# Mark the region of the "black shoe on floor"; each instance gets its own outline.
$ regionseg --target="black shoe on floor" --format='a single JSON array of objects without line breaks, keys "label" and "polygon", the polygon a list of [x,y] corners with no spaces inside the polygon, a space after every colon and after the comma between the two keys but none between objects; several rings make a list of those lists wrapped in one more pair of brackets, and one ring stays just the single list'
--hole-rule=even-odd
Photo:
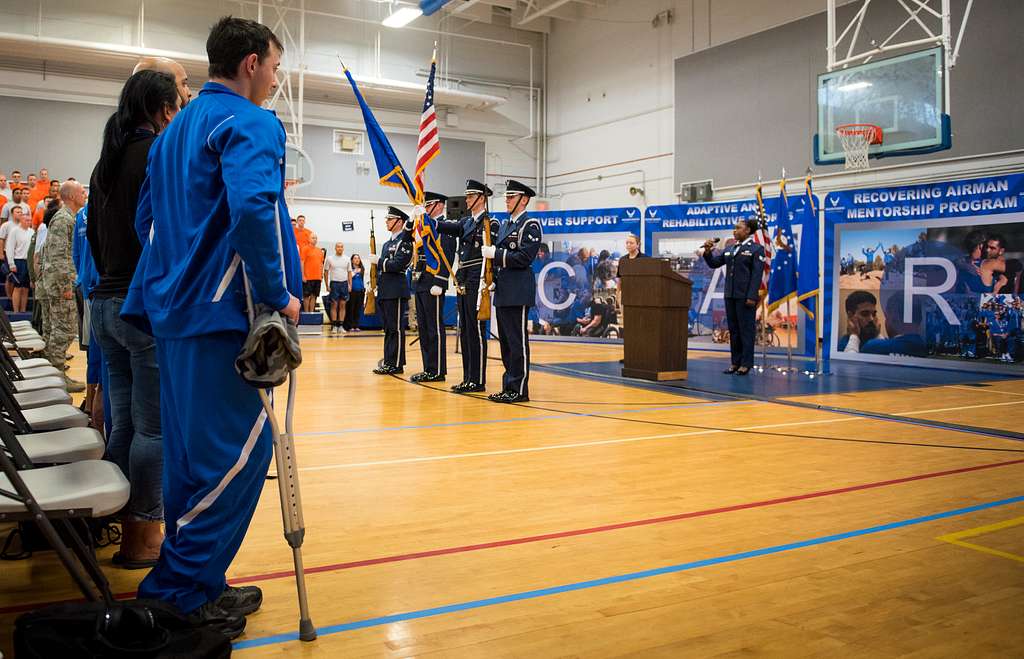
[{"label": "black shoe on floor", "polygon": [[489,401],[503,403],[507,402],[508,397],[514,394],[504,389],[503,391],[492,394],[487,397]]},{"label": "black shoe on floor", "polygon": [[751,369],[748,367],[741,367],[736,370],[736,375],[743,376],[745,376],[749,373]]},{"label": "black shoe on floor", "polygon": [[401,368],[392,366],[383,365],[372,371],[374,374],[381,375],[386,375],[401,374],[405,371]]},{"label": "black shoe on floor", "polygon": [[410,377],[410,381],[416,383],[423,382],[430,374],[426,372],[420,372],[415,374]]},{"label": "black shoe on floor", "polygon": [[460,393],[477,393],[486,391],[485,385],[475,383],[471,382],[467,382],[465,386],[461,389]]},{"label": "black shoe on floor", "polygon": [[730,367],[722,372],[725,374],[732,374],[736,373],[739,368],[738,366],[730,366]]},{"label": "black shoe on floor", "polygon": [[213,602],[208,602],[186,616],[190,624],[197,627],[206,627],[222,634],[230,640],[235,639],[243,633],[246,623],[244,616],[234,615],[226,611]]},{"label": "black shoe on floor", "polygon": [[446,376],[438,374],[426,373],[424,378],[420,382],[443,382],[446,380]]},{"label": "black shoe on floor", "polygon": [[467,381],[463,381],[458,384],[450,386],[450,391],[457,393],[462,393],[463,389],[469,384]]},{"label": "black shoe on floor", "polygon": [[227,613],[237,616],[244,616],[254,613],[261,607],[263,596],[261,589],[255,586],[235,587],[228,585],[215,603]]}]

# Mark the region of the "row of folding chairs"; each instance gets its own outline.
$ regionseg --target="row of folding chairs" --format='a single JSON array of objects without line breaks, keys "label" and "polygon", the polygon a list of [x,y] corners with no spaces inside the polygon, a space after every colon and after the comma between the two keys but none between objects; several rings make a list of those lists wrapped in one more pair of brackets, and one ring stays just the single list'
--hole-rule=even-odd
[{"label": "row of folding chairs", "polygon": [[[90,600],[111,600],[109,584],[99,567],[92,547],[85,542],[75,526],[86,519],[107,517],[121,510],[128,500],[130,489],[128,481],[115,464],[102,460],[105,444],[102,434],[88,426],[89,417],[73,405],[66,389],[64,375],[45,361],[27,356],[43,341],[30,327],[12,325],[4,313],[0,313],[0,330],[7,350],[0,350],[0,522],[32,521],[36,523],[85,597]],[[17,351],[18,357],[11,356],[8,350]]]}]

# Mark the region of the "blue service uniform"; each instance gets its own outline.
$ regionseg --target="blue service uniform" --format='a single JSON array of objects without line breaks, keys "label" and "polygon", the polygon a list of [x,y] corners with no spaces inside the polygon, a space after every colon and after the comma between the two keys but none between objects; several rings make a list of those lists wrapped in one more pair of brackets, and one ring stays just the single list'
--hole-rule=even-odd
[{"label": "blue service uniform", "polygon": [[[710,250],[704,250],[704,259],[710,267],[717,268],[726,265],[726,273],[724,297],[730,340],[731,362],[735,368],[753,368],[756,330],[756,305],[759,298],[759,290],[764,270],[765,252],[762,246],[749,238],[742,243],[734,243],[718,254]],[[748,305],[747,301],[753,301],[755,305]]]},{"label": "blue service uniform", "polygon": [[483,259],[481,252],[483,242],[485,219],[490,228],[490,244],[496,244],[498,232],[497,222],[491,220],[485,211],[475,218],[470,216],[459,220],[438,221],[438,231],[443,235],[452,236],[459,239],[458,257],[459,263],[456,274],[456,281],[460,290],[457,298],[460,330],[460,343],[463,368],[463,381],[486,386],[486,371],[487,349],[489,334],[488,321],[477,321],[477,304],[481,279]]},{"label": "blue service uniform", "polygon": [[[443,260],[439,263],[439,269],[436,275],[427,272],[426,249],[425,245],[419,252],[415,268],[415,289],[417,326],[423,371],[433,375],[445,376],[447,372],[446,353],[446,336],[443,323],[443,315],[444,301],[449,279],[449,271]],[[438,241],[448,263],[454,260],[456,239],[449,235],[440,235]],[[435,296],[429,292],[434,285],[442,289],[441,295]],[[443,215],[435,219],[438,223],[446,221]]]},{"label": "blue service uniform", "polygon": [[186,614],[219,597],[225,586],[225,573],[244,538],[262,490],[273,449],[271,428],[257,390],[243,381],[233,367],[249,329],[245,288],[251,289],[254,302],[280,310],[302,294],[301,264],[284,197],[286,134],[278,117],[216,82],[209,82],[156,139],[149,153],[148,175],[141,189],[135,224],[143,249],[121,318],[151,332],[156,338],[160,377],[164,454],[163,478],[166,534],[157,565],[140,584],[139,596],[168,601]]},{"label": "blue service uniform", "polygon": [[528,398],[530,352],[527,328],[529,307],[534,306],[536,298],[536,278],[533,272],[532,265],[537,256],[542,240],[542,230],[539,220],[532,218],[524,211],[515,218],[509,218],[500,226],[494,259],[495,283],[494,307],[497,311],[499,342],[504,370],[502,391],[512,392]]},{"label": "blue service uniform", "polygon": [[412,236],[410,231],[402,231],[383,244],[378,265],[378,272],[376,300],[384,333],[384,356],[383,365],[401,369],[405,366],[405,329],[403,321],[408,313],[408,302],[410,295],[407,273],[412,257]]}]

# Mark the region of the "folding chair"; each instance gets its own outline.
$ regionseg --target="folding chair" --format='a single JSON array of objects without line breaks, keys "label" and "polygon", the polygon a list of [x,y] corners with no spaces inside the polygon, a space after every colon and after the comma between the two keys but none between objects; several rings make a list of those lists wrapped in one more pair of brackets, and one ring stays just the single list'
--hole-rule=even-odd
[{"label": "folding chair", "polygon": [[5,349],[11,349],[16,350],[22,359],[27,359],[31,353],[40,351],[45,348],[45,342],[32,330],[32,335],[27,334],[24,329],[24,326],[20,326],[21,337],[20,340],[5,311],[0,308],[0,332],[3,336],[3,344]]},{"label": "folding chair", "polygon": [[15,359],[4,350],[0,350],[0,373],[5,373],[14,384],[15,390],[19,392],[58,386],[66,389],[66,380],[63,374],[46,360],[41,358],[36,358],[25,360]]},{"label": "folding chair", "polygon": [[30,409],[23,409],[11,393],[0,385],[0,411],[18,434],[26,434],[88,426],[89,416],[71,404],[58,404]]},{"label": "folding chair", "polygon": [[0,522],[30,521],[35,522],[84,596],[91,601],[103,600],[109,607],[114,605],[108,581],[99,567],[91,547],[87,546],[72,523],[77,520],[112,515],[124,507],[130,495],[130,485],[118,467],[112,463],[100,460],[86,460],[58,466],[35,468],[8,425],[0,423],[0,471]]}]

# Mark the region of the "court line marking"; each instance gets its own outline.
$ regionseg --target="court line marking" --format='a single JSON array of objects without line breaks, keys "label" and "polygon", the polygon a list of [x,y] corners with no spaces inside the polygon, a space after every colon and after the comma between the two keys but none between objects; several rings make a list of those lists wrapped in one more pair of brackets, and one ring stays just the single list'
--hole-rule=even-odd
[{"label": "court line marking", "polygon": [[[354,630],[431,617],[503,604],[640,580],[712,566],[742,561],[748,559],[822,545],[940,520],[1012,504],[1024,502],[1024,495],[1008,498],[843,532],[704,559],[675,564],[656,568],[491,597],[326,626],[316,629],[320,637]],[[240,650],[299,640],[297,631],[244,640],[234,643],[234,650]]]},{"label": "court line marking", "polygon": [[[845,423],[865,420],[860,416],[841,416],[837,418],[774,424],[767,424],[726,429],[694,430],[681,432],[633,437],[549,445],[545,446],[449,454],[434,456],[423,456],[351,463],[339,463],[298,468],[299,472],[309,472],[431,462],[471,458],[511,455],[536,452],[621,444],[628,443],[733,432],[782,428],[833,423]],[[968,409],[972,409],[976,406],[955,407],[903,412],[898,415],[911,415]],[[1005,403],[985,404],[976,407],[1018,404],[1014,401]]]},{"label": "court line marking", "polygon": [[[439,556],[450,555],[576,536],[580,536],[722,514],[850,493],[954,475],[1024,464],[1024,459],[1013,460],[951,469],[844,487],[734,505],[590,527],[460,546],[449,547],[304,568],[305,574],[324,573]],[[294,577],[294,571],[286,570],[231,578],[228,582],[234,585]],[[50,602],[23,604],[0,608],[0,614],[24,612],[48,605],[82,600],[63,600]],[[136,592],[130,591],[113,595],[118,600],[134,597]]]},{"label": "court line marking", "polygon": [[948,543],[1019,562],[1024,563],[1024,556],[1019,555],[999,550],[982,545],[964,541],[963,538],[971,538],[1024,524],[1024,516],[1000,522],[973,528],[940,536],[935,539]]},{"label": "court line marking", "polygon": [[984,389],[959,385],[942,385],[944,387],[971,391],[977,393],[993,393],[1020,397],[1024,397],[1024,393],[1020,392],[1015,392],[997,389],[986,388]]},{"label": "court line marking", "polygon": [[[478,425],[509,423],[522,421],[549,420],[566,417],[589,417],[612,414],[642,413],[716,405],[752,404],[756,401],[716,401],[712,402],[683,403],[661,407],[633,408],[617,410],[594,412],[577,412],[567,411],[562,413],[528,417],[519,417],[504,419],[491,419],[417,425],[355,428],[330,431],[314,431],[295,433],[295,437],[306,436],[330,436],[357,433],[395,431],[399,430],[411,430]],[[527,409],[536,409],[523,405]]]}]

